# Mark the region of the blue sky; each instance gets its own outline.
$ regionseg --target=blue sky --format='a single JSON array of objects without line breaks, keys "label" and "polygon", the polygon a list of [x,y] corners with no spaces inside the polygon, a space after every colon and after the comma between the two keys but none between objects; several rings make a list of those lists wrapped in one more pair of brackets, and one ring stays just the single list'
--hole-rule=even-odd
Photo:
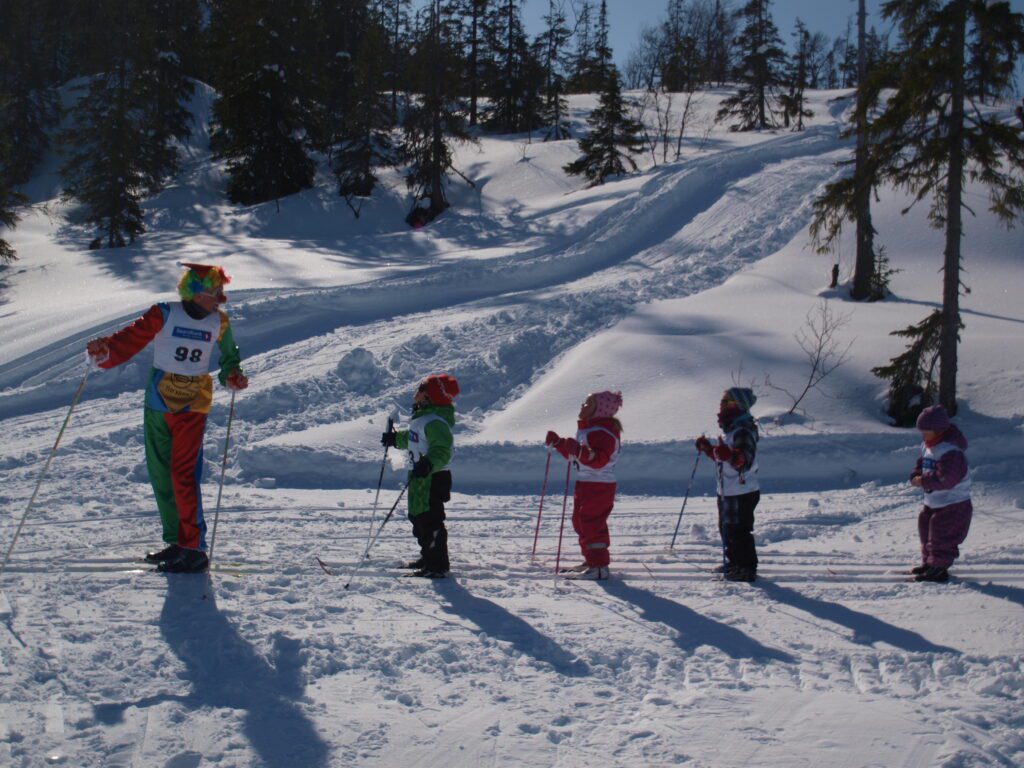
[{"label": "blue sky", "polygon": [[[821,31],[833,38],[843,32],[847,16],[855,16],[858,0],[775,0],[772,4],[772,15],[784,41],[788,45],[796,17],[802,19],[811,31]],[[643,28],[654,25],[664,17],[667,0],[608,0],[611,34],[611,43],[616,61],[621,64],[638,41]],[[542,19],[548,8],[548,0],[525,0],[524,17],[529,33],[535,34],[544,28]],[[870,27],[873,16],[878,29],[884,27],[877,12],[883,0],[867,0]],[[572,0],[563,0],[571,21]],[[743,0],[731,0],[732,8],[739,8]]]},{"label": "blue sky", "polygon": [[[773,17],[785,44],[790,43],[795,20],[800,17],[812,32],[823,32],[831,38],[843,34],[848,16],[856,18],[857,0],[774,0],[771,5]],[[608,0],[612,46],[616,62],[622,63],[636,44],[644,27],[653,26],[664,17],[667,0]],[[543,29],[542,18],[548,10],[548,0],[526,0],[523,7],[528,32],[533,36]],[[888,27],[880,17],[881,0],[867,0],[868,26],[874,25],[880,32]],[[1024,11],[1024,0],[1009,0],[1014,11]],[[731,0],[732,8],[741,7],[742,0]],[[567,10],[572,7],[573,0],[563,0]]]}]

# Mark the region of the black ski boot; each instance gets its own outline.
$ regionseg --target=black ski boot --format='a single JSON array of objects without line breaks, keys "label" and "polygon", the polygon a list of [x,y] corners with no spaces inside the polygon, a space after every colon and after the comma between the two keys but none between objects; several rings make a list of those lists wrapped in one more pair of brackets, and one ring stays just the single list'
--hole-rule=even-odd
[{"label": "black ski boot", "polygon": [[413,577],[433,579],[442,579],[447,577],[448,573],[445,571],[433,570],[426,568],[421,568],[407,575]]},{"label": "black ski boot", "polygon": [[948,581],[949,577],[948,570],[937,566],[932,566],[923,572],[915,576],[915,580],[919,582],[927,582],[944,583]]},{"label": "black ski boot", "polygon": [[931,567],[926,564],[921,564],[910,569],[909,573],[912,575],[917,576],[925,573]]},{"label": "black ski boot", "polygon": [[209,567],[209,562],[207,554],[201,550],[197,550],[180,548],[176,557],[160,563],[157,567],[158,572],[173,573],[202,573],[207,571]]},{"label": "black ski boot", "polygon": [[154,564],[158,564],[174,558],[179,554],[181,548],[176,544],[170,544],[162,550],[147,552],[142,562]]},{"label": "black ski boot", "polygon": [[419,570],[423,569],[425,564],[424,559],[421,557],[416,560],[405,563],[399,567],[403,569],[414,570]]},{"label": "black ski boot", "polygon": [[725,572],[724,576],[726,581],[753,583],[756,579],[756,569],[735,566],[730,568]]}]

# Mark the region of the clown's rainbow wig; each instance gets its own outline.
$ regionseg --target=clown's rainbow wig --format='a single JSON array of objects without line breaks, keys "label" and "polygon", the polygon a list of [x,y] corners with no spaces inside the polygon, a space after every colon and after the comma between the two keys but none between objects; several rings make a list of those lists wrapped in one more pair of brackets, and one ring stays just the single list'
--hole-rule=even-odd
[{"label": "clown's rainbow wig", "polygon": [[183,301],[190,301],[198,293],[215,293],[221,301],[227,301],[223,291],[223,286],[230,283],[231,279],[219,266],[188,263],[180,263],[185,270],[178,284],[178,293]]}]

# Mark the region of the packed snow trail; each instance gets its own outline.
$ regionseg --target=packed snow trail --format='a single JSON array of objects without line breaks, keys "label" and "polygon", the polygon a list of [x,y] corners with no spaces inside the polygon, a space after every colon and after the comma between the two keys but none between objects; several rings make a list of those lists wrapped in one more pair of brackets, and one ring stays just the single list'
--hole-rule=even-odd
[{"label": "packed snow trail", "polygon": [[[570,241],[553,237],[554,242],[531,251],[486,261],[437,265],[368,283],[327,288],[232,293],[230,309],[236,333],[253,363],[264,353],[290,348],[316,355],[326,345],[374,349],[375,328],[396,323],[417,324],[425,314],[447,313],[463,305],[471,319],[466,335],[476,335],[481,321],[493,323],[498,306],[505,315],[484,341],[510,336],[512,326],[522,326],[522,315],[546,304],[542,322],[527,323],[555,343],[552,358],[578,339],[599,329],[582,321],[604,307],[602,326],[613,322],[639,301],[686,295],[715,285],[737,269],[786,242],[807,223],[807,203],[816,188],[835,174],[834,164],[841,146],[835,126],[827,126],[656,170],[637,192],[608,208]],[[85,340],[132,321],[134,313],[92,328],[0,366],[0,419],[57,407],[69,385],[64,379],[80,361]],[[497,387],[498,402],[523,380]],[[455,360],[452,370],[472,369],[473,360]],[[116,389],[101,385],[97,394],[110,394]],[[777,219],[773,204],[789,212]],[[477,346],[474,357],[479,359],[484,351]]]}]

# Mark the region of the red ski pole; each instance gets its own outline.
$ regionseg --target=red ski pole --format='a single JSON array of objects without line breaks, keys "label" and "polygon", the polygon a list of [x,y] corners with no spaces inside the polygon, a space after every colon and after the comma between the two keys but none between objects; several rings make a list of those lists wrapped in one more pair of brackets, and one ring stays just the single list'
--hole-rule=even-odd
[{"label": "red ski pole", "polygon": [[572,466],[572,462],[567,462],[567,468],[564,495],[563,496],[563,505],[556,559],[555,574],[559,574],[560,564],[560,556],[562,545],[565,517],[566,515],[567,501],[569,486],[570,474]]},{"label": "red ski pole", "polygon": [[535,530],[535,535],[531,557],[534,559],[536,555],[543,504],[546,494],[546,488],[548,480],[551,460],[551,448],[548,449],[541,494],[539,503],[537,520]]}]

